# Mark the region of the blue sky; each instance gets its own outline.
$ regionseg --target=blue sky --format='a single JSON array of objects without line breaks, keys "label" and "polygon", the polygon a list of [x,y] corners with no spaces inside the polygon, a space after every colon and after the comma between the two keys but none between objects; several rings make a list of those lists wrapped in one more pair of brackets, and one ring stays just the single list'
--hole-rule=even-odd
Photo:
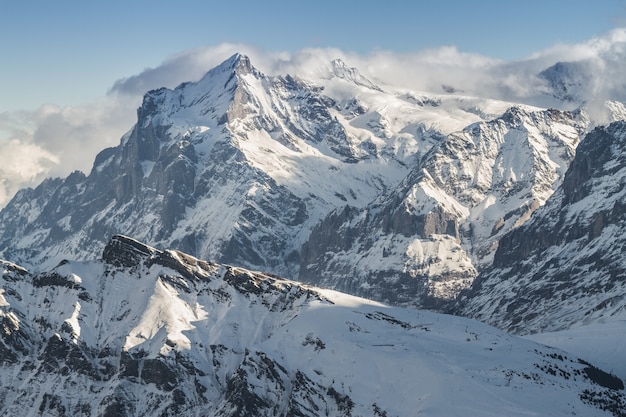
[{"label": "blue sky", "polygon": [[308,47],[334,47],[344,51],[365,54],[380,50],[407,53],[449,45],[455,46],[459,51],[507,60],[521,59],[559,43],[575,44],[603,34],[626,23],[626,1],[534,0],[516,1],[474,0],[405,1],[391,0],[374,2],[354,1],[253,1],[221,2],[189,0],[169,1],[111,0],[107,1],[63,0],[54,1],[0,0],[0,52],[2,67],[0,82],[0,112],[35,108],[48,102],[64,106],[85,103],[105,95],[116,80],[136,74],[149,67],[159,66],[166,58],[188,50],[228,42],[248,44],[266,51],[295,51]]}]

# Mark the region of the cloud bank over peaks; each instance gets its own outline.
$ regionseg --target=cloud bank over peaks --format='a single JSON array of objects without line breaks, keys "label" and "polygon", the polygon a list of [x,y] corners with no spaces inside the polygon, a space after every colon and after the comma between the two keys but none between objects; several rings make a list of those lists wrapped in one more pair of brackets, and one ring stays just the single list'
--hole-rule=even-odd
[{"label": "cloud bank over peaks", "polygon": [[191,50],[169,58],[156,68],[149,68],[138,74],[116,81],[110,92],[133,95],[142,94],[151,89],[162,87],[172,88],[181,83],[200,79],[208,70],[237,52],[248,55],[254,65],[267,74],[296,74],[303,78],[325,78],[332,70],[331,62],[339,58],[351,67],[355,67],[365,76],[377,84],[429,93],[443,93],[454,90],[469,95],[542,106],[568,106],[558,97],[550,97],[552,84],[539,74],[558,63],[569,62],[585,63],[579,68],[586,68],[587,73],[583,74],[586,83],[575,87],[582,101],[626,100],[626,28],[620,28],[584,43],[571,45],[559,44],[521,60],[506,61],[460,51],[455,46],[447,46],[410,53],[399,53],[380,49],[364,55],[332,48],[308,48],[292,52],[280,52],[264,51],[246,44],[224,44]]},{"label": "cloud bank over peaks", "polygon": [[36,185],[47,177],[65,176],[77,169],[89,173],[96,154],[104,148],[117,145],[122,135],[133,126],[136,116],[135,110],[141,101],[127,97],[121,98],[111,95],[104,100],[80,106],[62,108],[48,103],[33,111],[5,112],[0,114],[0,153],[3,157],[3,162],[0,168],[0,208],[4,206],[19,189]]},{"label": "cloud bank over peaks", "polygon": [[339,59],[382,84],[415,90],[441,92],[441,80],[456,80],[460,84],[471,84],[477,80],[476,75],[496,65],[499,61],[478,55],[462,53],[450,46],[413,53],[402,54],[389,51],[376,51],[366,55],[343,51],[335,48],[307,48],[292,52],[270,52],[261,50],[250,45],[225,43],[220,45],[191,50],[169,58],[156,68],[149,68],[138,74],[118,80],[111,89],[110,93],[134,95],[143,94],[148,90],[164,87],[172,88],[183,82],[198,80],[209,70],[237,52],[249,56],[254,66],[268,74],[290,74],[312,80],[329,77],[333,70],[332,61]]}]

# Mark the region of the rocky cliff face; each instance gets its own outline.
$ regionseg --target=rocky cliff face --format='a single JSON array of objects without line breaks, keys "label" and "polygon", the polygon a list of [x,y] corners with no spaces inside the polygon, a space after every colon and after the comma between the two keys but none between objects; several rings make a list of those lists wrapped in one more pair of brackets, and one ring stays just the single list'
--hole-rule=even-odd
[{"label": "rocky cliff face", "polygon": [[[87,259],[103,249],[109,235],[122,232],[159,245],[177,248],[201,257],[294,277],[301,271],[301,249],[316,224],[332,211],[347,206],[362,208],[385,192],[391,192],[424,154],[449,134],[505,110],[509,104],[451,95],[433,97],[406,91],[385,90],[339,60],[330,63],[328,74],[314,82],[288,75],[272,76],[261,73],[245,56],[235,55],[196,82],[183,84],[172,90],[163,88],[149,92],[137,112],[137,122],[116,147],[101,151],[88,175],[76,172],[65,179],[49,179],[34,189],[22,190],[0,213],[0,255],[30,267],[50,268],[64,258]],[[424,220],[430,229],[439,230],[438,219],[431,216]],[[400,214],[391,223],[405,221]]]},{"label": "rocky cliff face", "polygon": [[[123,137],[119,146],[101,151],[88,176],[77,172],[65,179],[48,180],[35,189],[21,191],[0,214],[0,252],[6,258],[30,265],[52,266],[63,257],[84,259],[103,249],[107,236],[121,231],[154,242],[161,242],[207,258],[295,276],[298,269],[299,247],[315,222],[332,209],[348,201],[359,206],[373,198],[379,191],[396,183],[406,170],[403,163],[421,148],[416,137],[401,138],[410,150],[399,154],[396,142],[379,140],[369,130],[350,128],[346,120],[368,113],[357,101],[341,102],[325,94],[323,87],[291,76],[270,77],[254,68],[246,56],[235,55],[197,82],[183,84],[173,90],[161,89],[149,92],[137,112],[137,124]],[[334,63],[352,76],[351,80],[335,77],[327,81],[348,89],[387,95],[365,83],[354,68],[351,73],[344,64]],[[331,176],[340,179],[329,182]]]},{"label": "rocky cliff face", "polygon": [[[547,110],[452,94],[430,95],[378,86],[340,60],[329,63],[328,72],[313,82],[290,75],[271,76],[260,72],[246,56],[236,55],[207,73],[201,80],[148,92],[137,112],[137,122],[116,147],[101,151],[88,175],[76,172],[64,179],[49,179],[34,189],[22,190],[0,213],[0,256],[28,267],[48,269],[64,258],[87,259],[102,251],[110,235],[120,232],[165,247],[173,247],[199,257],[295,278],[400,305],[442,308],[473,281],[481,269],[491,264],[501,236],[525,222],[533,211],[543,204],[561,182],[579,140],[592,123],[582,109],[574,112]],[[613,103],[612,114],[620,115],[624,107]]]},{"label": "rocky cliff face", "polygon": [[114,236],[104,249],[102,260],[83,262],[64,261],[52,270],[33,274],[12,263],[0,263],[0,411],[3,415],[92,416],[303,416],[408,415],[418,410],[448,415],[465,406],[483,415],[562,414],[568,412],[595,414],[618,409],[626,403],[621,380],[585,362],[559,351],[516,338],[482,324],[467,319],[388,307],[374,302],[230,266],[206,262],[177,251],[156,249],[124,236]]},{"label": "rocky cliff face", "polygon": [[506,235],[501,240],[492,265],[474,284],[471,290],[462,297],[462,313],[518,333],[558,330],[619,314],[624,308],[624,282],[622,278],[626,270],[623,262],[625,207],[624,185],[626,180],[626,123],[616,122],[607,127],[596,128],[581,143],[560,188],[528,223]]},{"label": "rocky cliff face", "polygon": [[583,115],[553,110],[535,111],[513,107],[495,120],[471,125],[463,130],[446,136],[425,155],[396,189],[379,198],[362,210],[348,208],[336,211],[315,227],[309,240],[303,247],[300,279],[396,304],[440,308],[469,286],[480,269],[490,264],[501,237],[527,220],[533,211],[542,205],[560,183],[588,122]]}]

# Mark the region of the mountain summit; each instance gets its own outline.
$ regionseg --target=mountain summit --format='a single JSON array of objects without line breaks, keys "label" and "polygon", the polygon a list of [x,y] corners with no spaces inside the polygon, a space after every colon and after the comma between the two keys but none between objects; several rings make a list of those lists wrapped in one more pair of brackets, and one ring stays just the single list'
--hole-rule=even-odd
[{"label": "mountain summit", "polygon": [[377,91],[382,92],[381,88],[376,85],[371,81],[361,74],[358,69],[353,67],[349,67],[345,62],[339,59],[336,59],[331,62],[332,74],[336,77],[346,80],[350,81],[358,85],[366,87]]}]

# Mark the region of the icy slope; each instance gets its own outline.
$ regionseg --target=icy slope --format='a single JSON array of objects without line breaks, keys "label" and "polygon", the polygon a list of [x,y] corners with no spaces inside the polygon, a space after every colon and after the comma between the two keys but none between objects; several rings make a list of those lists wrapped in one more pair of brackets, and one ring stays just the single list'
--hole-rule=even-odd
[{"label": "icy slope", "polygon": [[11,263],[2,263],[0,316],[3,330],[0,334],[0,409],[3,415],[198,416],[334,416],[479,415],[483,416],[562,415],[618,415],[626,403],[622,381],[566,353],[508,335],[493,328],[471,320],[421,311],[392,308],[367,300],[237,268],[205,262],[176,251],[159,251],[124,236],[115,236],[106,247],[101,261],[65,262],[48,272],[33,275]]},{"label": "icy slope", "polygon": [[516,107],[511,107],[500,117],[488,122],[475,123],[458,132],[450,133],[431,148],[398,187],[383,195],[361,210],[354,208],[335,211],[316,227],[302,250],[300,280],[391,303],[431,308],[440,306],[451,300],[476,277],[478,269],[490,264],[499,239],[506,233],[526,221],[534,210],[542,205],[561,182],[577,145],[589,122],[584,114]]},{"label": "icy slope", "polygon": [[625,284],[626,266],[624,259],[626,212],[625,208],[626,160],[626,122],[616,122],[607,127],[597,128],[583,140],[560,188],[541,209],[536,212],[528,223],[502,238],[492,267],[480,276],[461,301],[461,313],[518,333],[531,333],[560,330],[624,316],[626,288]]}]

